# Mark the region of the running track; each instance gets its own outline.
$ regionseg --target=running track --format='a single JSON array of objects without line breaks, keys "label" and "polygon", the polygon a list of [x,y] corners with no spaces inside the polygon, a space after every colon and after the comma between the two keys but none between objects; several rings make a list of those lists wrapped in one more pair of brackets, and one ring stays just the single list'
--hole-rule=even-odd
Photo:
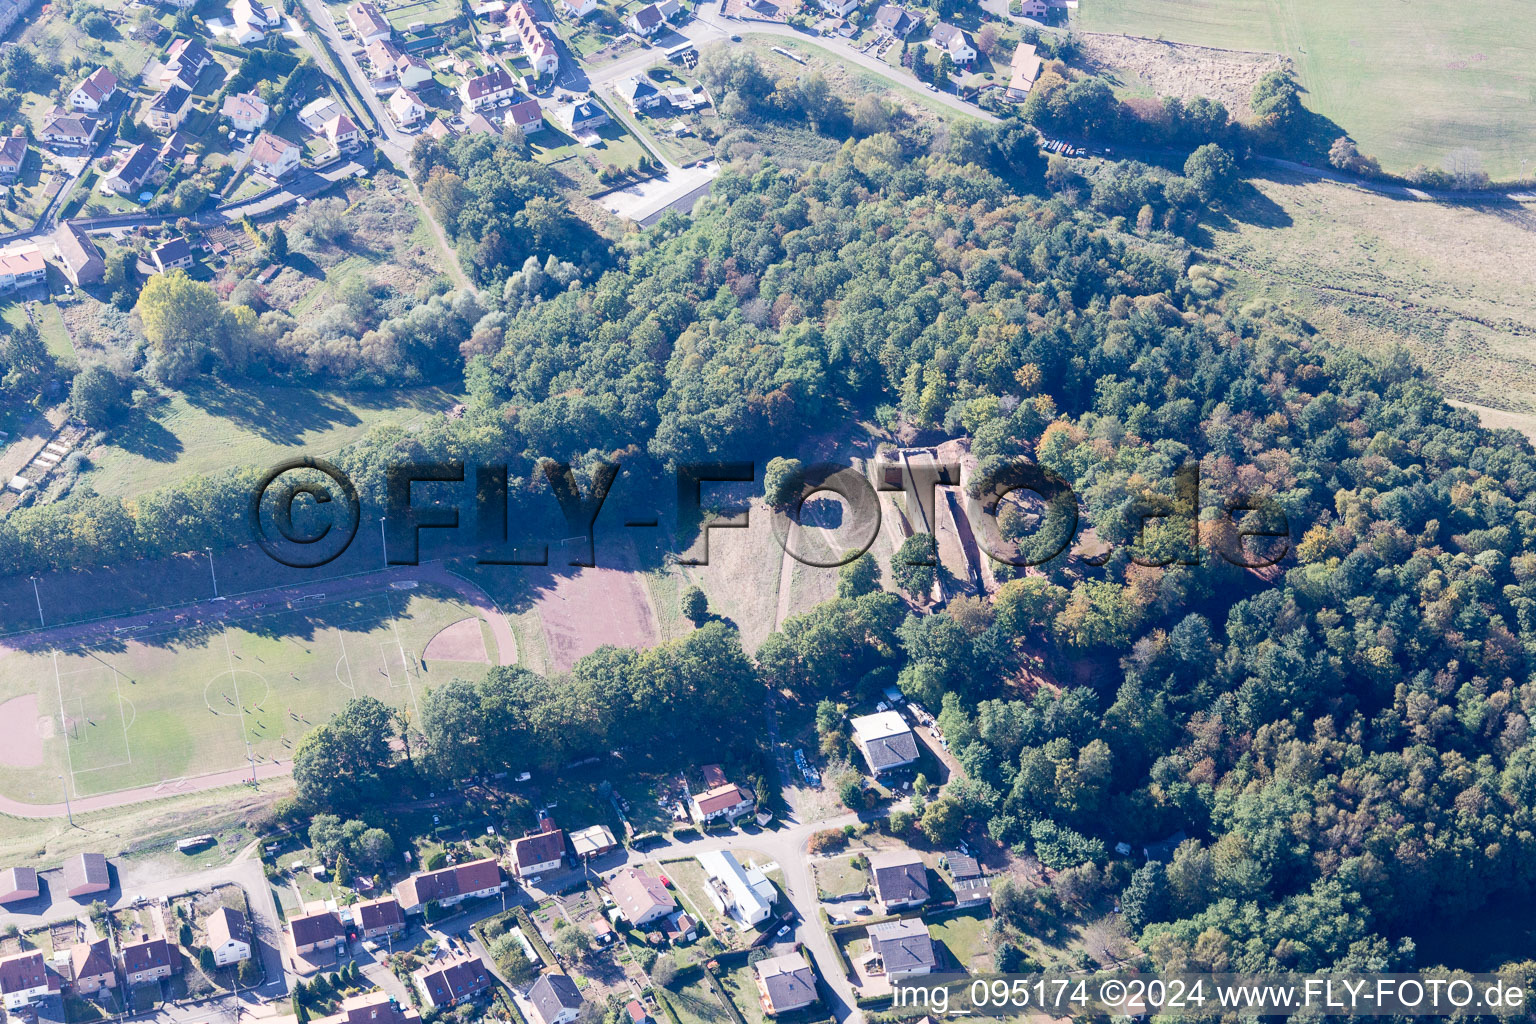
[{"label": "running track", "polygon": [[[260,610],[272,610],[272,605],[322,593],[327,599],[389,592],[388,584],[412,580],[448,590],[476,610],[494,634],[501,666],[517,663],[517,644],[511,628],[489,595],[468,581],[433,562],[416,566],[398,566],[349,577],[334,578],[303,586],[275,588],[243,594],[220,601],[209,601],[137,615],[34,631],[0,640],[0,660],[17,651],[73,648],[128,638],[114,631],[126,627],[186,628],[241,619]],[[241,767],[209,774],[173,780],[156,785],[73,799],[69,810],[84,813],[250,782],[251,768]],[[51,818],[66,816],[65,804],[29,804],[0,795],[0,813],[23,818]],[[283,776],[289,773],[292,763],[271,761],[256,765],[257,781]]]}]

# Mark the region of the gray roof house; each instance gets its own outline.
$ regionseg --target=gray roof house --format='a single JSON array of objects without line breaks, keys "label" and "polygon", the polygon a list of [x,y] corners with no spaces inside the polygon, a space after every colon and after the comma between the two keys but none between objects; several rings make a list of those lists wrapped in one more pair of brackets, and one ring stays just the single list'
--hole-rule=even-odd
[{"label": "gray roof house", "polygon": [[926,867],[917,854],[907,849],[875,853],[870,856],[870,871],[874,881],[876,899],[887,909],[920,905],[930,898],[930,886]]},{"label": "gray roof house", "polygon": [[884,923],[870,926],[868,932],[873,952],[881,958],[888,980],[895,981],[908,976],[931,973],[937,967],[937,955],[926,925],[919,918]]}]

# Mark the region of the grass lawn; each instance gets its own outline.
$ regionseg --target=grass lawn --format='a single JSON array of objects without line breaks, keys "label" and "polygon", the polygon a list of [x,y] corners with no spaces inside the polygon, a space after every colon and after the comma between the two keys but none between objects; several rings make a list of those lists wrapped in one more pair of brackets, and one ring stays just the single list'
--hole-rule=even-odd
[{"label": "grass lawn", "polygon": [[191,386],[110,431],[106,443],[91,450],[92,468],[83,475],[99,492],[131,497],[159,488],[172,479],[218,471],[238,464],[270,464],[295,454],[326,455],[354,441],[376,425],[413,425],[453,404],[453,396],[439,388],[386,391],[270,386],[237,381]]},{"label": "grass lawn", "polygon": [[852,866],[852,857],[840,857],[816,862],[814,870],[818,888],[825,897],[846,896],[865,892],[869,884],[869,879],[865,870]]},{"label": "grass lawn", "polygon": [[935,944],[945,946],[952,960],[956,961],[968,972],[974,973],[982,969],[976,962],[984,956],[990,963],[990,952],[986,937],[988,914],[984,908],[953,913],[939,919],[928,922],[929,932]]},{"label": "grass lawn", "polygon": [[67,365],[75,363],[75,354],[59,308],[54,303],[9,301],[0,306],[0,316],[13,330],[29,323],[28,312],[29,306],[43,341],[54,358]]},{"label": "grass lawn", "polygon": [[1419,163],[1436,166],[1453,150],[1467,146],[1481,153],[1485,169],[1497,179],[1519,174],[1522,159],[1536,158],[1529,131],[1533,99],[1528,56],[1536,46],[1536,22],[1523,0],[1494,0],[1472,5],[1436,0],[1408,9],[1387,0],[1336,3],[1332,0],[1095,0],[1080,7],[1077,24],[1084,30],[1121,33],[1217,47],[1278,52],[1294,61],[1310,108],[1337,123],[1389,170],[1404,171]]},{"label": "grass lawn", "polygon": [[755,969],[750,965],[744,964],[729,971],[723,971],[718,975],[718,979],[731,1001],[748,1024],[768,1024],[768,1018],[763,1010],[755,980]]},{"label": "grass lawn", "polygon": [[289,762],[300,737],[354,696],[372,695],[391,705],[415,708],[425,689],[465,673],[465,663],[421,660],[427,642],[443,628],[475,613],[425,587],[408,593],[384,593],[293,607],[278,605],[231,618],[222,626],[144,632],[90,646],[49,653],[15,654],[0,667],[0,705],[17,699],[16,711],[59,726],[42,741],[41,765],[0,769],[0,790],[21,799],[57,799],[59,774],[68,775],[72,796],[96,794],[243,766],[249,753],[258,763]]},{"label": "grass lawn", "polygon": [[582,145],[547,119],[546,128],[528,138],[534,159],[542,163],[553,163],[574,155],[596,160],[605,165],[627,168],[637,165],[641,157],[648,155],[645,149],[621,123],[612,120],[597,132],[601,140],[598,144],[589,148]]},{"label": "grass lawn", "polygon": [[701,974],[675,990],[665,990],[664,996],[676,1014],[681,1024],[732,1024],[732,1017]]},{"label": "grass lawn", "polygon": [[1536,320],[1536,294],[1529,289],[1527,269],[1536,259],[1536,235],[1517,208],[1455,206],[1393,199],[1334,184],[1287,176],[1273,176],[1253,181],[1254,188],[1235,204],[1230,220],[1210,232],[1206,250],[1233,272],[1232,303],[1265,299],[1294,306],[1333,339],[1376,353],[1401,343],[1436,376],[1451,399],[1527,417],[1493,424],[1531,430],[1536,422],[1536,363],[1527,326]]}]

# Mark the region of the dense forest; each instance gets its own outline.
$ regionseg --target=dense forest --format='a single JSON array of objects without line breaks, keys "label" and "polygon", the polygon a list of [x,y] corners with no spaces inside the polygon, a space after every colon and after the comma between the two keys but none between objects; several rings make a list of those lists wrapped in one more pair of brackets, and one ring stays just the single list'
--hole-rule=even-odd
[{"label": "dense forest", "polygon": [[[1102,568],[1061,557],[1007,583],[993,602],[959,601],[940,614],[919,615],[866,581],[772,635],[751,664],[724,623],[656,652],[599,651],[559,681],[512,673],[433,694],[419,724],[431,737],[496,710],[500,730],[416,753],[446,775],[519,751],[549,764],[609,749],[614,718],[645,713],[649,727],[696,735],[700,721],[759,723],[763,682],[813,701],[893,679],[936,706],[967,775],[938,798],[991,836],[1061,871],[1104,860],[1115,844],[1187,834],[1168,862],[1137,870],[1121,897],[1158,967],[1415,967],[1409,933],[1428,914],[1528,896],[1536,876],[1536,746],[1528,718],[1536,697],[1536,456],[1517,434],[1483,430],[1402,356],[1375,362],[1334,346],[1284,309],[1233,303],[1172,233],[1110,221],[1087,198],[1023,196],[986,166],[935,155],[911,158],[879,132],[802,174],[772,167],[722,175],[692,222],[675,216],[602,250],[578,229],[546,208],[536,175],[482,166],[507,154],[452,149],[435,172],[460,237],[477,238],[483,290],[466,354],[469,413],[416,433],[382,432],[338,459],[375,495],[386,464],[405,454],[511,459],[527,501],[536,458],[622,456],[657,470],[688,460],[794,454],[796,439],[864,415],[893,430],[971,438],[983,468],[1031,458],[1067,478],[1081,498],[1083,521],[1114,548]],[[246,499],[234,474],[132,502],[91,495],[13,515],[0,524],[0,549],[9,565],[77,564],[118,554],[241,541],[238,517],[215,514]],[[1221,531],[1223,497],[1240,492],[1272,498],[1289,519],[1293,549],[1276,570],[1250,573],[1219,559],[1149,568],[1131,560],[1139,502],[1174,493],[1174,472],[1191,459],[1202,462],[1206,530]],[[1037,658],[1063,685],[1033,687],[1020,669]],[[348,801],[346,771],[317,803]]]}]

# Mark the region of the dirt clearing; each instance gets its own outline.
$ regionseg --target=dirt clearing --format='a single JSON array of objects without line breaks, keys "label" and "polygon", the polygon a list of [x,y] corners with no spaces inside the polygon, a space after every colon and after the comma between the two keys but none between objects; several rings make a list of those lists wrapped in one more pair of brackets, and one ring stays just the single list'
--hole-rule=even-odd
[{"label": "dirt clearing", "polygon": [[1138,37],[1104,33],[1082,33],[1080,37],[1082,58],[1090,65],[1117,78],[1123,87],[1132,92],[1144,91],[1157,97],[1176,96],[1186,101],[1201,96],[1221,102],[1235,120],[1248,120],[1253,116],[1250,104],[1254,84],[1269,71],[1289,66],[1284,57],[1270,52],[1233,50],[1167,42]]},{"label": "dirt clearing", "polygon": [[51,726],[51,720],[38,717],[37,694],[27,694],[0,704],[0,764],[16,767],[34,767],[42,764],[44,759],[44,736],[41,726]]}]

